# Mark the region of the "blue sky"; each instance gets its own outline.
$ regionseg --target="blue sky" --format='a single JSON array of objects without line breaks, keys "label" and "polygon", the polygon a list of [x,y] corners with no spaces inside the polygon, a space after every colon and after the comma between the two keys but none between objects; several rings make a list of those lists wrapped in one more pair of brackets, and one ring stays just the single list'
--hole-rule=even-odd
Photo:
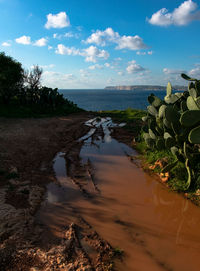
[{"label": "blue sky", "polygon": [[200,0],[190,0],[137,0],[60,0],[55,1],[21,0],[0,0],[0,50],[21,62],[24,68],[28,69],[37,64],[43,68],[43,84],[51,87],[66,88],[103,88],[108,85],[160,84],[165,85],[169,80],[173,84],[188,84],[180,76],[180,72],[185,72],[200,79],[200,37],[199,33],[200,25]]}]

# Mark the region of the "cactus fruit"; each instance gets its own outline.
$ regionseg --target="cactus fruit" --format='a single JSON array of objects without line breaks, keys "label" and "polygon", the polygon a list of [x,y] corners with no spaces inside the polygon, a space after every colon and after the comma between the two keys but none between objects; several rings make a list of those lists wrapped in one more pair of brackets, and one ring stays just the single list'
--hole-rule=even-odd
[{"label": "cactus fruit", "polygon": [[189,111],[185,111],[182,115],[181,113],[180,121],[181,125],[183,125],[185,127],[190,127],[195,125],[199,123],[200,123],[200,110],[187,110]]}]

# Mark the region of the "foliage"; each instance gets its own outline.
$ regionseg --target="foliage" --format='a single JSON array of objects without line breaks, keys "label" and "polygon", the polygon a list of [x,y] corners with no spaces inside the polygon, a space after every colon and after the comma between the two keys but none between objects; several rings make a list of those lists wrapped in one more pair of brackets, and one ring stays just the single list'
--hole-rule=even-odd
[{"label": "foliage", "polygon": [[180,163],[184,164],[185,173],[187,176],[187,180],[183,186],[182,184],[183,190],[187,190],[191,185],[195,186],[195,182],[200,178],[200,172],[197,168],[199,164],[200,152],[199,143],[200,145],[200,80],[191,78],[184,74],[181,74],[183,78],[190,81],[188,88],[188,90],[183,93],[172,93],[172,87],[169,82],[167,86],[167,92],[164,101],[152,94],[147,98],[150,104],[147,108],[148,114],[141,119],[146,123],[143,129],[143,137],[149,149],[161,151],[164,150],[171,150],[171,152],[175,158],[175,161],[168,165],[163,169],[163,173],[170,169],[172,171]]},{"label": "foliage", "polygon": [[34,66],[31,71],[24,71],[20,63],[14,60],[10,57],[5,55],[4,53],[0,53],[0,116],[11,117],[35,117],[46,116],[61,115],[81,111],[81,109],[77,107],[77,105],[71,102],[64,98],[62,94],[59,93],[57,88],[54,89],[43,86],[41,86],[41,82],[42,70],[38,65]]},{"label": "foliage", "polygon": [[41,82],[40,82],[43,70],[42,72],[42,69],[37,65],[35,65],[31,71],[28,71],[28,70],[24,72],[24,80],[26,84],[27,82],[28,87],[33,90],[39,89],[40,85],[41,87]]},{"label": "foliage", "polygon": [[19,91],[23,86],[24,72],[21,63],[18,62],[11,57],[7,56],[3,53],[0,53],[0,101],[4,103],[5,104],[9,104],[11,100]]}]

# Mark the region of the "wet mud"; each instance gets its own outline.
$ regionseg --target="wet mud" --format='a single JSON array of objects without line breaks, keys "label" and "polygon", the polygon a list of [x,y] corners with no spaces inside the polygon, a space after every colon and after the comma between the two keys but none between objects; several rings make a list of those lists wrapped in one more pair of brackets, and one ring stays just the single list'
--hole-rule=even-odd
[{"label": "wet mud", "polygon": [[[128,143],[128,136],[121,131],[124,124],[114,124],[110,118],[92,118],[88,121],[89,116],[76,116],[74,120],[62,120],[59,127],[57,119],[51,124],[46,124],[48,136],[43,131],[36,130],[40,138],[30,141],[31,137],[26,139],[27,146],[31,141],[29,157],[21,144],[14,144],[7,159],[13,159],[11,154],[15,154],[15,160],[11,162],[18,167],[20,179],[9,179],[9,187],[0,185],[0,212],[1,216],[0,233],[0,270],[19,270],[24,271],[53,270],[84,271],[95,270],[99,271],[116,270],[120,271],[145,270],[189,270],[194,271],[199,270],[200,242],[200,209],[189,201],[177,194],[169,191],[154,176],[150,176],[143,171],[137,158],[137,153],[127,144],[121,143],[121,138]],[[9,149],[11,145],[8,140],[2,145]],[[39,141],[41,144],[32,144]],[[30,136],[34,133],[31,129]]]},{"label": "wet mud", "polygon": [[[112,130],[118,125],[113,124],[110,118],[101,119],[95,118],[85,123],[91,128],[89,132],[78,140],[76,145],[71,149],[57,154],[54,160],[54,169],[57,179],[57,184],[48,184],[46,199],[37,215],[37,219],[48,228],[48,239],[57,236],[58,240],[63,238],[63,228],[73,221],[79,240],[78,242],[83,254],[87,255],[88,267],[92,270],[111,270],[112,266],[113,251],[124,251],[123,256],[115,261],[115,270],[165,270],[198,270],[198,259],[200,255],[200,232],[199,228],[200,218],[199,208],[177,194],[168,191],[163,185],[143,171],[135,157],[137,154],[133,149],[111,137]],[[108,257],[105,262],[98,248],[101,242],[105,243]],[[88,229],[83,234],[81,230],[82,225],[88,225]],[[101,240],[93,239],[94,231]],[[75,245],[73,252],[77,249]],[[88,232],[89,228],[93,233]]]}]

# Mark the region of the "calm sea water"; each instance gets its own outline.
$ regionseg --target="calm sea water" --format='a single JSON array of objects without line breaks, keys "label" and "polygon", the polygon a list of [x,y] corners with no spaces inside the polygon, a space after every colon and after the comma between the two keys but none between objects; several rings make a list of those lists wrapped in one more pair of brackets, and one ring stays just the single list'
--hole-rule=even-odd
[{"label": "calm sea water", "polygon": [[121,110],[125,109],[129,107],[137,109],[145,109],[148,104],[147,98],[150,93],[153,93],[159,97],[163,99],[167,92],[164,91],[143,91],[135,90],[131,91],[121,90],[99,90],[101,89],[95,90],[91,89],[87,90],[86,89],[82,90],[81,89],[77,90],[78,89],[68,90],[60,90],[60,92],[64,94],[64,97],[72,101],[82,108],[86,110],[96,111],[105,110],[112,110],[117,109]]}]

